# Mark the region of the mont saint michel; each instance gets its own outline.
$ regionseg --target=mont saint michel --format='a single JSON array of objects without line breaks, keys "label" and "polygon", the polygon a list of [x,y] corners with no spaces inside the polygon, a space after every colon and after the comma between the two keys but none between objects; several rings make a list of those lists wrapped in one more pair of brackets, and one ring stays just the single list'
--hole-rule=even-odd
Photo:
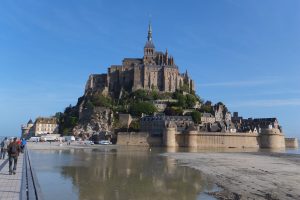
[{"label": "mont saint michel", "polygon": [[129,92],[133,92],[140,89],[147,90],[156,90],[160,92],[174,92],[186,85],[188,90],[194,91],[194,81],[190,79],[187,73],[180,73],[178,67],[175,63],[174,58],[168,54],[168,49],[164,53],[160,51],[156,51],[154,43],[152,39],[152,31],[151,24],[149,24],[147,40],[144,49],[144,54],[143,58],[124,58],[121,65],[111,65],[108,69],[107,74],[91,75],[86,86],[86,92],[90,91],[100,90],[104,93],[108,94],[113,97],[119,97],[122,90]]},{"label": "mont saint michel", "polygon": [[217,2],[201,1],[119,1],[92,0],[88,1],[4,1],[0,2],[0,67],[0,106],[1,114],[0,155],[0,200],[143,200],[247,200],[300,200],[300,161],[298,121],[299,117],[299,49],[299,3],[295,1],[235,1],[221,0]]},{"label": "mont saint michel", "polygon": [[[222,102],[214,104],[210,101],[204,102],[195,92],[195,85],[188,72],[180,73],[180,67],[176,65],[175,58],[169,55],[168,50],[164,53],[156,50],[152,36],[152,27],[149,23],[147,38],[144,48],[144,54],[142,58],[124,58],[121,65],[111,65],[108,69],[106,74],[91,74],[86,84],[84,95],[80,97],[76,106],[67,108],[64,113],[56,113],[58,128],[54,131],[62,135],[72,135],[86,139],[98,138],[122,145],[153,146],[180,147],[198,147],[202,148],[213,147],[242,148],[283,148],[287,145],[291,147],[297,147],[297,138],[284,138],[283,130],[276,118],[249,118],[245,119],[236,112],[232,114]],[[39,118],[33,125],[29,123],[23,127],[23,137],[27,138],[43,135],[36,128],[41,120]],[[45,129],[44,134],[48,133]]]}]

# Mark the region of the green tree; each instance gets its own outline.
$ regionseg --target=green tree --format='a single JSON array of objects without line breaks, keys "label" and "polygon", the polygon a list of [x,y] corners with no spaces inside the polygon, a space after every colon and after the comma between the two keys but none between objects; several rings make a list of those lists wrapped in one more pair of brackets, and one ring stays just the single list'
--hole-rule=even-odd
[{"label": "green tree", "polygon": [[94,94],[91,99],[91,103],[95,106],[98,107],[105,107],[109,108],[112,107],[113,101],[112,103],[112,99],[101,94]]},{"label": "green tree", "polygon": [[164,112],[165,114],[169,116],[173,116],[182,115],[183,113],[183,109],[180,107],[167,107]]},{"label": "green tree", "polygon": [[143,113],[147,115],[151,115],[155,112],[157,111],[156,107],[152,104],[148,102],[136,102],[138,103],[133,103],[130,107],[130,114],[134,116],[141,116],[142,114]]},{"label": "green tree", "polygon": [[131,94],[131,97],[136,101],[144,101],[149,99],[149,96],[146,90],[140,89],[135,91]]},{"label": "green tree", "polygon": [[197,99],[194,95],[188,94],[186,96],[186,104],[188,108],[191,108],[195,106],[197,101]]},{"label": "green tree", "polygon": [[188,84],[184,83],[180,88],[181,91],[185,92],[190,93],[190,89]]},{"label": "green tree", "polygon": [[159,91],[154,90],[152,92],[151,90],[151,95],[153,100],[155,100],[159,99],[159,95],[160,96],[158,92]]},{"label": "green tree", "polygon": [[198,124],[201,122],[201,113],[197,111],[193,111],[191,114],[193,121]]}]

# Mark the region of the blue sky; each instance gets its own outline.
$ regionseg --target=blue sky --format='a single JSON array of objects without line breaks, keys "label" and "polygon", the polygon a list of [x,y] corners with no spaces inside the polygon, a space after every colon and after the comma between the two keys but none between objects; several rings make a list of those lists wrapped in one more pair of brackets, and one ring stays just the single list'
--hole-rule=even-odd
[{"label": "blue sky", "polygon": [[153,38],[156,48],[164,51],[166,47],[183,73],[186,68],[196,83],[197,93],[203,98],[214,102],[223,101],[231,111],[237,111],[245,117],[277,117],[287,136],[300,136],[299,128],[300,112],[300,1],[296,0],[256,0],[164,1],[140,1],[136,0],[118,1],[104,1],[30,0],[0,0],[0,7],[0,124],[1,128],[0,135],[20,135],[20,124],[40,116],[48,116],[60,111],[70,104],[74,105],[79,97],[83,94],[85,83],[91,73],[105,73],[110,64],[120,64],[124,57],[142,57],[147,34],[148,21],[151,16],[153,31]]}]

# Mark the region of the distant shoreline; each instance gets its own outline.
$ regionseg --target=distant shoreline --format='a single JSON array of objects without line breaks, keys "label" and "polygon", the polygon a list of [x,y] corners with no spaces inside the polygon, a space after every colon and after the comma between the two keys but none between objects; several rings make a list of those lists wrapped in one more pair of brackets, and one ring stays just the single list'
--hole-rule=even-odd
[{"label": "distant shoreline", "polygon": [[182,166],[187,166],[193,168],[213,177],[217,185],[224,189],[221,191],[208,193],[218,198],[239,199],[284,199],[289,200],[296,199],[300,199],[300,155],[296,154],[272,153],[256,152],[258,153],[165,153],[164,156],[177,160],[178,164]]}]

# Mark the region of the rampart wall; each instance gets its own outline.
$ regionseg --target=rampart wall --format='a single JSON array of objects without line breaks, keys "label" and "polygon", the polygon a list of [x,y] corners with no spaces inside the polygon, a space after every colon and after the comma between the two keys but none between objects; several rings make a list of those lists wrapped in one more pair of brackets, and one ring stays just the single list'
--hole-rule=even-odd
[{"label": "rampart wall", "polygon": [[162,138],[160,137],[151,137],[148,132],[119,132],[118,134],[117,141],[117,145],[125,145],[142,146],[162,146]]},{"label": "rampart wall", "polygon": [[258,139],[257,134],[242,133],[230,133],[208,132],[193,132],[195,133],[187,134],[176,134],[176,137],[177,145],[175,146],[184,147],[210,148],[212,147],[217,148],[259,148],[259,143]]},{"label": "rampart wall", "polygon": [[255,133],[231,133],[209,132],[205,132],[191,131],[188,133],[182,133],[176,132],[175,128],[166,128],[162,137],[151,137],[148,132],[132,132],[128,133],[124,132],[118,133],[117,145],[127,145],[150,146],[180,147],[207,148],[283,148],[286,146],[291,148],[295,148],[299,145],[297,139],[293,138],[284,140],[284,135],[275,129],[266,130],[266,131],[259,135]]},{"label": "rampart wall", "polygon": [[285,144],[286,148],[298,148],[298,139],[296,138],[285,138]]}]

